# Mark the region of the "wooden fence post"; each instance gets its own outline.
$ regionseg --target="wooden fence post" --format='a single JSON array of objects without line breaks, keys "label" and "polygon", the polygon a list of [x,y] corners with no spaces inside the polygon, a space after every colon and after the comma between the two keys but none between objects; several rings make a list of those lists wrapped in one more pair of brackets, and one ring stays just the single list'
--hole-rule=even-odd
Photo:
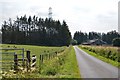
[{"label": "wooden fence post", "polygon": [[30,61],[31,63],[30,55],[30,51],[27,51],[26,55],[27,59],[27,64],[26,62],[27,66],[27,71],[30,70]]},{"label": "wooden fence post", "polygon": [[55,52],[56,56],[57,58],[57,52]]},{"label": "wooden fence post", "polygon": [[40,62],[41,60],[41,54],[40,56]]},{"label": "wooden fence post", "polygon": [[40,59],[39,62],[39,72],[41,72],[41,54],[39,58]]},{"label": "wooden fence post", "polygon": [[46,58],[46,54],[44,54],[44,61]]},{"label": "wooden fence post", "polygon": [[47,58],[47,54],[45,54],[46,58],[47,61],[48,56]]},{"label": "wooden fence post", "polygon": [[23,55],[22,53],[22,62],[23,60],[22,64],[24,70],[25,67],[25,62],[24,51],[24,47],[22,50]]},{"label": "wooden fence post", "polygon": [[42,55],[42,62],[43,64],[44,56],[44,55]]},{"label": "wooden fence post", "polygon": [[39,65],[39,69],[40,71],[38,72],[41,72],[41,70],[43,62],[43,54],[40,55]]},{"label": "wooden fence post", "polygon": [[47,59],[49,60],[49,52],[47,55]]},{"label": "wooden fence post", "polygon": [[49,60],[50,58],[50,52],[49,54]]},{"label": "wooden fence post", "polygon": [[16,53],[14,53],[14,70],[17,71],[18,69],[18,58]]},{"label": "wooden fence post", "polygon": [[36,55],[32,55],[32,62],[31,67],[35,67],[36,65]]}]

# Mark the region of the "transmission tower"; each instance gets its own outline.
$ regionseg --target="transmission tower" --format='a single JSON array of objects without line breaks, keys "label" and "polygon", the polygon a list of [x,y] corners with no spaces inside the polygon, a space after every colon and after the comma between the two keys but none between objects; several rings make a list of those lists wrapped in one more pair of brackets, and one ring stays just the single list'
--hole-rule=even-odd
[{"label": "transmission tower", "polygon": [[52,9],[53,8],[49,7],[49,11],[48,15],[49,19],[52,19]]}]

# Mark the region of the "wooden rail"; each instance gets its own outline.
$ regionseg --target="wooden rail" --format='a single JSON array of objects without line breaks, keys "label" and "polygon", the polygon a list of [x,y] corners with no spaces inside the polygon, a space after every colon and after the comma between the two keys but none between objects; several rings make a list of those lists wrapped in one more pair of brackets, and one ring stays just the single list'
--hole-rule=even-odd
[{"label": "wooden rail", "polygon": [[[24,61],[26,61],[25,67],[26,66],[27,73],[30,69],[31,71],[31,67],[35,67],[36,65],[36,58],[37,60],[36,55],[32,55],[32,59],[30,56],[30,51],[26,51],[26,59],[25,57]],[[18,66],[20,66],[19,63],[19,61],[23,61],[22,59],[18,59],[17,55],[18,56],[17,54],[14,54],[14,70],[17,72],[19,70]],[[23,69],[25,68],[24,66]],[[31,62],[32,62],[32,63],[31,64]],[[25,62],[24,62],[24,63],[25,63]]]}]

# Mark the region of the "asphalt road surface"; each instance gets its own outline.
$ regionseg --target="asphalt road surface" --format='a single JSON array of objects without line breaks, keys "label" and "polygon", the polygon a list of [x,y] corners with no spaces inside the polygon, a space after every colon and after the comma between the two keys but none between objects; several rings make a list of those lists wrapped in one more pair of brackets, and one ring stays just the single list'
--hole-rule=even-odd
[{"label": "asphalt road surface", "polygon": [[118,78],[118,68],[113,66],[98,59],[88,54],[76,46],[74,46],[74,47],[76,54],[77,59],[79,68],[80,69],[80,73],[82,78]]}]

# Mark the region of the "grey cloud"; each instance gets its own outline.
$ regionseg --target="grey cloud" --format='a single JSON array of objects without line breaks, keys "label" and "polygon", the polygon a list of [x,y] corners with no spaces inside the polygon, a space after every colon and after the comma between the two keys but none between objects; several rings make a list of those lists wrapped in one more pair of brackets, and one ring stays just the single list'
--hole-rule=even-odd
[{"label": "grey cloud", "polygon": [[[100,29],[105,31],[110,30],[118,30],[117,26],[118,28],[117,23],[118,19],[117,18],[117,13],[112,14],[114,13],[111,14],[111,11],[109,14],[109,11],[107,15],[99,14],[96,18],[98,24],[96,25],[100,26],[101,24],[101,27],[99,27],[99,31]],[[104,27],[103,28],[103,26],[104,26]]]},{"label": "grey cloud", "polygon": [[104,15],[106,14],[100,14],[96,17],[99,22],[102,23],[100,22],[105,23],[108,24],[106,23],[112,24],[116,24],[117,22],[117,17],[118,17],[117,13],[113,12],[108,12],[108,14]]},{"label": "grey cloud", "polygon": [[47,17],[48,15],[48,13],[44,12],[39,12],[36,14],[40,17]]},{"label": "grey cloud", "polygon": [[90,12],[90,9],[89,8],[85,8],[77,6],[76,6],[72,8],[74,9],[73,10],[80,12],[82,12],[86,13]]},{"label": "grey cloud", "polygon": [[118,30],[120,34],[120,0],[118,3]]}]

